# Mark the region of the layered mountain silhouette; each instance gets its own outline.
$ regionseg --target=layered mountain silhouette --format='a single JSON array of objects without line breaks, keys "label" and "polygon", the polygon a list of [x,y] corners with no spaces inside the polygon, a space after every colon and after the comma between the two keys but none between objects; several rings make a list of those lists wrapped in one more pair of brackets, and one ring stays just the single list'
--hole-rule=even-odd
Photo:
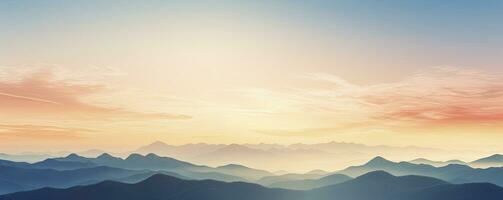
[{"label": "layered mountain silhouette", "polygon": [[238,182],[234,183],[228,183],[215,181],[211,180],[195,181],[184,180],[165,175],[157,174],[141,182],[134,184],[130,184],[108,181],[94,185],[81,187],[75,187],[67,189],[53,189],[47,188],[29,192],[15,193],[10,195],[0,196],[2,200],[12,199],[23,200],[47,199],[56,200],[65,200],[69,199],[76,200],[108,200],[112,199],[131,200],[157,200],[161,199],[166,200],[198,200],[202,199],[211,200],[234,200],[237,198],[245,200],[285,199],[293,199],[297,197],[297,193],[284,190],[266,188],[258,185]]},{"label": "layered mountain silhouette", "polygon": [[409,161],[410,163],[419,164],[427,164],[438,167],[447,165],[451,164],[468,165],[474,167],[480,168],[497,167],[503,167],[503,155],[499,154],[495,154],[490,156],[478,159],[470,162],[466,162],[459,160],[438,161],[434,161],[422,158],[420,158]]},{"label": "layered mountain silhouette", "polygon": [[445,166],[451,164],[465,165],[469,165],[470,164],[460,160],[437,161],[434,161],[422,158],[418,158],[410,161],[408,162],[415,164],[426,164],[431,165],[436,167],[440,167]]},{"label": "layered mountain silhouette", "polygon": [[18,167],[29,167],[30,165],[30,163],[22,162],[17,162],[6,160],[0,160],[0,166]]},{"label": "layered mountain silhouette", "polygon": [[87,186],[79,186],[66,189],[59,189],[45,188],[32,191],[9,194],[0,196],[0,200],[43,200],[47,199],[54,200],[86,200],[90,199],[99,200],[119,199],[124,200],[198,200],[202,199],[209,200],[233,200],[237,199],[246,200],[330,200],[334,199],[355,200],[440,200],[450,199],[473,200],[499,200],[503,198],[503,188],[488,183],[477,183],[454,185],[438,179],[418,176],[409,176],[397,177],[382,171],[375,171],[343,183],[307,191],[299,191],[268,188],[254,184],[238,182],[228,183],[209,180],[196,181],[190,180],[185,180],[166,175],[158,174],[138,183],[130,184],[109,181]]},{"label": "layered mountain silhouette", "polygon": [[363,175],[355,179],[343,183],[309,191],[309,196],[313,199],[330,199],[359,200],[430,200],[461,199],[465,200],[474,199],[497,199],[502,198],[503,193],[502,188],[492,184],[482,183],[454,185],[438,179],[420,176],[395,176],[383,171],[375,171]]},{"label": "layered mountain silhouette", "polygon": [[499,154],[495,154],[488,157],[483,158],[470,162],[470,165],[477,167],[491,167],[498,166],[503,167],[503,155]]},{"label": "layered mountain silhouette", "polygon": [[86,161],[67,161],[55,159],[47,159],[43,161],[42,161],[32,164],[29,166],[30,168],[47,169],[68,170],[94,167],[98,166],[98,164]]},{"label": "layered mountain silhouette", "polygon": [[436,167],[424,164],[415,164],[407,162],[394,162],[387,160],[382,157],[376,157],[363,165],[350,167],[336,173],[340,173],[355,177],[372,171],[383,170],[396,175],[417,175],[434,177],[451,182],[456,183],[485,182],[491,183],[503,186],[503,168],[492,168],[482,169],[474,168],[464,165],[451,164],[441,167]]},{"label": "layered mountain silhouette", "polygon": [[204,166],[200,166],[170,158],[164,157],[160,157],[154,154],[149,154],[145,156],[134,154],[125,159],[114,157],[108,154],[103,154],[95,158],[88,158],[80,156],[76,154],[71,154],[65,157],[48,159],[43,161],[31,164],[29,163],[0,160],[0,184],[4,186],[0,190],[0,194],[33,189],[49,186],[58,188],[86,184],[91,184],[105,180],[115,180],[132,183],[143,180],[154,174],[160,173],[169,174],[176,177],[201,180],[204,179],[210,179],[230,182],[235,181],[247,181],[247,179],[235,175],[217,172],[219,171],[236,172],[242,169],[241,174],[245,174],[248,172],[262,172],[262,171],[244,167],[237,169],[227,169],[230,167],[212,168]]},{"label": "layered mountain silhouette", "polygon": [[[133,152],[143,154],[154,153],[161,156],[166,156],[194,163],[202,163],[213,166],[220,166],[232,163],[260,169],[295,171],[299,171],[309,169],[338,169],[363,162],[376,155],[383,155],[395,157],[399,157],[410,154],[427,156],[428,155],[444,154],[446,152],[440,149],[414,147],[370,146],[361,144],[338,142],[332,142],[313,144],[301,144],[303,143],[289,145],[271,144],[207,144],[203,143],[179,145],[172,145],[158,141],[151,144],[143,146]],[[302,160],[304,164],[298,165],[297,160]],[[328,158],[338,158],[336,159],[326,159]]]},{"label": "layered mountain silhouette", "polygon": [[97,165],[101,165],[113,167],[118,167],[127,169],[131,169],[156,170],[170,170],[192,168],[206,168],[205,166],[201,166],[195,165],[191,163],[182,161],[168,157],[162,157],[152,153],[148,154],[144,156],[139,154],[131,154],[125,159],[114,157],[105,153],[95,158],[89,158],[80,156],[76,154],[71,154],[66,157],[60,158],[47,159],[50,161],[55,160],[57,161],[70,162],[91,163]]},{"label": "layered mountain silhouette", "polygon": [[24,168],[4,166],[0,166],[0,185],[4,185],[0,189],[2,194],[19,191],[28,190],[45,187],[59,187],[57,188],[68,187],[83,184],[93,184],[101,181],[126,177],[144,172],[102,166],[98,167],[77,169],[73,170],[65,170],[61,171],[52,169],[42,169]]},{"label": "layered mountain silhouette", "polygon": [[276,182],[269,185],[267,186],[270,187],[275,188],[279,188],[295,190],[308,190],[316,188],[324,187],[325,186],[338,184],[353,179],[350,177],[345,175],[339,174],[333,174],[317,179],[293,180]]}]

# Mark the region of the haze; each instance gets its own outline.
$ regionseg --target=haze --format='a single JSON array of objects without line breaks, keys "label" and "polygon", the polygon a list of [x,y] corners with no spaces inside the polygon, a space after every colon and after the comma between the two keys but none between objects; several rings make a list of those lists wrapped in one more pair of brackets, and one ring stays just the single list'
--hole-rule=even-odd
[{"label": "haze", "polygon": [[[403,147],[413,146],[446,150],[431,156],[438,159],[455,158],[469,160],[503,151],[503,62],[503,28],[501,24],[503,3],[499,1],[425,1],[324,1],[245,1],[239,4],[223,1],[212,3],[185,1],[0,1],[0,125],[0,151],[9,153],[70,151],[76,152],[93,149],[115,152],[129,152],[155,141],[161,141],[173,145],[193,143],[226,144],[312,144],[332,141]],[[414,159],[413,155],[395,155],[397,159]]]}]

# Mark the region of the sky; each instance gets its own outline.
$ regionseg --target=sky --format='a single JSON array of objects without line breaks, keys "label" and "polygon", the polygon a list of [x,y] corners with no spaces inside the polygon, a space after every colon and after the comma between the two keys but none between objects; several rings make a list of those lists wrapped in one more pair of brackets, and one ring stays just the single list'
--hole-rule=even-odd
[{"label": "sky", "polygon": [[0,152],[81,150],[95,148],[118,151],[134,148],[159,140],[171,144],[204,143],[310,143],[338,141],[378,145],[437,147],[452,149],[470,149],[503,152],[503,36],[503,1],[431,0],[333,1],[130,1],[0,1]]}]

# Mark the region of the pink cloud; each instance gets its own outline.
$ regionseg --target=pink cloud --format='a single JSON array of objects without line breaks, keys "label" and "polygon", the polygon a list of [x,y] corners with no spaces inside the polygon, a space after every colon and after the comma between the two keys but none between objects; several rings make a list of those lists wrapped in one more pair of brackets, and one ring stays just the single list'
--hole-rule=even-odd
[{"label": "pink cloud", "polygon": [[365,93],[359,97],[366,102],[378,108],[377,118],[386,119],[393,119],[414,120],[435,123],[469,123],[492,122],[503,120],[503,77],[498,74],[488,74],[481,72],[455,69],[451,68],[442,68],[430,73],[420,74],[401,82],[374,86],[367,88]]},{"label": "pink cloud", "polygon": [[85,133],[93,131],[88,129],[72,128],[68,128],[53,126],[25,125],[27,124],[17,125],[0,124],[0,138],[12,140],[17,139],[24,139],[26,138],[44,140],[55,140],[53,139],[61,140],[66,140],[85,139]]},{"label": "pink cloud", "polygon": [[38,114],[47,115],[56,115],[63,114],[67,116],[93,117],[110,118],[124,120],[157,119],[190,119],[190,116],[180,114],[160,113],[144,113],[129,111],[125,109],[121,108],[100,106],[85,102],[81,99],[88,96],[104,93],[108,90],[104,85],[79,83],[56,79],[50,69],[43,69],[30,74],[15,81],[4,81],[0,82],[0,109],[6,113],[13,114],[27,114],[34,115]]}]

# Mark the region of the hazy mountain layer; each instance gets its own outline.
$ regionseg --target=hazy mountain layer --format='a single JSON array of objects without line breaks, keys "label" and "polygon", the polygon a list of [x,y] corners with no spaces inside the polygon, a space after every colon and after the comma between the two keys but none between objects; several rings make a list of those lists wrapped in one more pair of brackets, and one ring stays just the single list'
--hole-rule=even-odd
[{"label": "hazy mountain layer", "polygon": [[503,168],[492,168],[482,169],[474,168],[464,165],[451,164],[443,167],[436,167],[424,164],[415,164],[407,162],[393,162],[380,157],[376,157],[365,164],[360,166],[353,166],[337,172],[338,173],[345,174],[351,176],[358,176],[372,171],[383,170],[396,175],[417,175],[435,177],[455,183],[486,182],[503,186]]},{"label": "hazy mountain layer", "polygon": [[246,200],[331,200],[335,199],[354,200],[443,200],[447,199],[466,200],[499,200],[503,198],[503,188],[491,184],[481,183],[454,185],[434,178],[415,176],[396,177],[381,171],[369,173],[352,180],[343,183],[303,192],[298,191],[266,188],[258,185],[238,182],[228,183],[208,180],[196,181],[184,180],[165,175],[155,175],[144,181],[134,184],[130,184],[108,181],[88,186],[80,186],[67,189],[56,189],[46,188],[33,191],[16,193],[0,196],[0,200],[38,200],[42,199],[61,200],[71,199],[76,200],[108,200],[112,199],[131,200],[202,200],[233,200],[237,199]]}]

